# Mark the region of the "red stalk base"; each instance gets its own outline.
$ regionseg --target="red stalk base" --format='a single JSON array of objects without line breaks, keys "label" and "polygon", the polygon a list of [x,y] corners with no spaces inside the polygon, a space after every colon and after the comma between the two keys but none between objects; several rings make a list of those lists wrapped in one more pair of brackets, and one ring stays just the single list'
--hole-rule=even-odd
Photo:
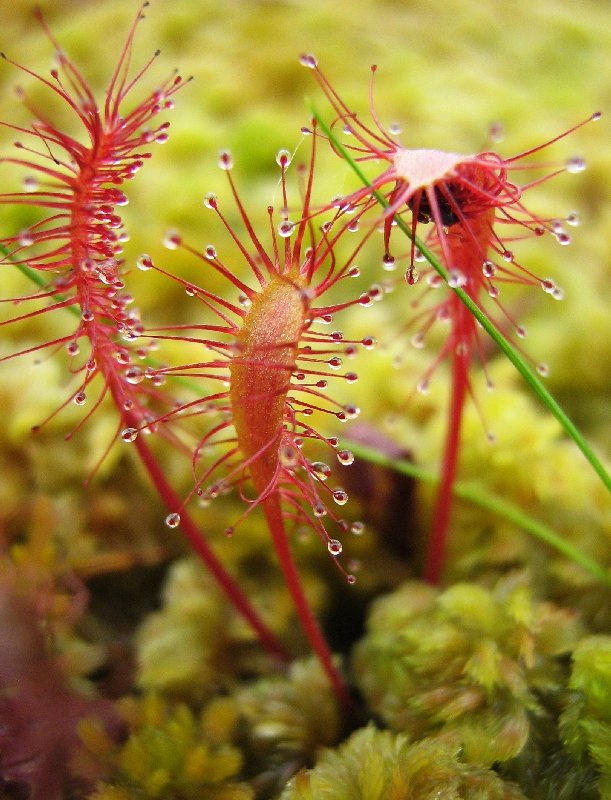
[{"label": "red stalk base", "polygon": [[454,352],[452,356],[452,387],[448,417],[448,426],[445,444],[441,476],[434,507],[432,524],[423,578],[430,584],[437,585],[440,581],[444,561],[453,496],[452,492],[457,470],[463,409],[468,388],[468,367],[470,360],[470,354],[458,354]]},{"label": "red stalk base", "polygon": [[304,593],[300,578],[288,542],[278,496],[274,493],[263,501],[264,509],[275,550],[289,590],[296,608],[299,619],[309,642],[313,650],[316,654],[324,670],[337,697],[346,711],[352,715],[355,711],[354,704],[343,678],[333,663],[332,657],[324,636],[312,612],[308,601]]}]

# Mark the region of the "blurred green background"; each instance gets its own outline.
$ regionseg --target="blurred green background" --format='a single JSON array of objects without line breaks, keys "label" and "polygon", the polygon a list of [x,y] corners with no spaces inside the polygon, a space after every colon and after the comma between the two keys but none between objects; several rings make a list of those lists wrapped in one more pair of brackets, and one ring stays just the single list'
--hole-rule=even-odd
[{"label": "blurred green background", "polygon": [[[557,217],[577,209],[582,220],[570,248],[560,248],[551,240],[524,243],[517,257],[536,274],[552,276],[567,292],[562,304],[532,292],[517,310],[529,329],[527,348],[535,360],[550,363],[549,386],[576,417],[603,444],[611,359],[608,285],[611,244],[611,156],[609,147],[611,83],[611,5],[605,0],[534,2],[497,0],[487,3],[465,0],[309,2],[215,2],[183,0],[169,4],[153,0],[137,33],[133,64],[139,67],[157,47],[162,51],[134,95],[165,79],[176,68],[195,79],[175,97],[169,144],[154,147],[154,158],[128,187],[130,205],[122,211],[131,239],[125,247],[128,266],[144,251],[172,271],[197,280],[202,266],[161,247],[164,230],[178,226],[195,246],[223,243],[218,224],[201,205],[202,194],[212,190],[227,198],[226,180],[216,165],[219,148],[230,147],[236,160],[235,178],[253,218],[267,229],[266,208],[277,189],[278,173],[274,158],[279,147],[295,148],[301,140],[300,127],[309,122],[308,100],[330,117],[311,73],[297,62],[300,52],[315,52],[321,66],[349,106],[366,116],[371,63],[378,64],[374,102],[383,124],[399,123],[404,146],[473,152],[487,145],[489,125],[501,122],[506,136],[496,147],[502,155],[511,155],[554,136],[597,110],[605,112],[601,121],[587,126],[549,151],[553,160],[581,154],[590,164],[586,173],[562,176],[528,195],[530,208]],[[106,86],[138,3],[132,2],[42,1],[41,7],[52,31],[98,93]],[[33,17],[30,2],[0,3],[0,46],[12,58],[42,73],[52,67],[52,48]],[[130,276],[130,285],[147,320],[165,319],[183,293],[177,287],[150,273]],[[0,119],[26,125],[30,116],[15,96],[14,86],[23,84],[34,105],[48,103],[48,92],[6,63],[0,63]],[[333,156],[322,156],[317,178],[320,197],[328,199],[355,184],[348,170]],[[27,211],[0,207],[0,227],[8,233],[28,223]],[[0,152],[10,153],[14,132],[0,129]],[[2,164],[6,191],[17,188],[17,173]],[[382,278],[377,262],[365,267],[367,284]],[[388,309],[407,303],[405,291],[393,295]],[[54,119],[66,118],[65,109],[56,108]],[[300,155],[307,159],[308,143],[301,143]]]},{"label": "blurred green background", "polygon": [[[200,204],[203,192],[225,190],[224,178],[215,167],[219,148],[231,147],[237,164],[235,175],[250,205],[263,215],[278,178],[274,156],[279,147],[295,148],[300,139],[300,127],[308,122],[307,95],[323,112],[327,110],[309,71],[298,65],[299,52],[314,52],[327,75],[350,106],[365,114],[371,63],[379,64],[375,90],[376,107],[384,124],[400,123],[404,145],[471,152],[485,146],[490,123],[501,122],[507,135],[498,148],[505,156],[546,140],[597,110],[608,111],[611,97],[611,7],[606,0],[541,2],[506,1],[347,2],[216,2],[180,0],[171,4],[153,1],[137,34],[133,65],[139,65],[158,47],[162,52],[143,83],[145,89],[177,69],[195,78],[176,98],[169,144],[156,148],[154,159],[129,187],[131,202],[123,215],[132,237],[126,253],[131,262],[144,250],[158,257],[163,232],[174,225],[187,230],[195,243],[204,244],[211,221]],[[545,356],[552,366],[551,384],[559,389],[572,378],[577,364],[587,388],[600,391],[605,384],[603,356],[609,356],[608,329],[602,329],[609,260],[611,154],[608,146],[611,121],[608,114],[553,150],[553,157],[585,155],[591,168],[581,175],[563,177],[539,192],[536,208],[560,216],[576,208],[584,221],[570,249],[536,243],[529,265],[538,274],[552,274],[567,291],[567,300],[551,310],[572,335],[550,335],[546,319],[541,330],[531,324],[535,359]],[[98,92],[106,86],[137,2],[44,1],[39,4],[59,41]],[[0,3],[0,47],[17,61],[43,72],[52,66],[52,49],[33,17],[30,2]],[[0,66],[0,119],[25,124],[30,116],[11,91],[16,84],[28,86],[32,81],[4,62]],[[348,170],[335,162],[319,176],[321,190],[327,197],[345,190]],[[0,223],[5,230],[12,226],[6,209],[0,207]],[[0,130],[2,153],[15,134]],[[139,301],[145,307],[156,304],[157,291]],[[35,102],[46,96],[38,87],[30,89]]]}]

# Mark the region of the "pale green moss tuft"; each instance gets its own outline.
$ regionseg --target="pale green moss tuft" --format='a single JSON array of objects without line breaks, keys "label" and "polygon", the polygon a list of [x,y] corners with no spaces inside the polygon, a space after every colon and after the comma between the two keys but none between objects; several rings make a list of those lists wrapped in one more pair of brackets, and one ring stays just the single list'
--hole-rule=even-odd
[{"label": "pale green moss tuft", "polygon": [[211,703],[198,718],[184,703],[170,707],[153,694],[139,700],[130,698],[122,702],[121,710],[131,732],[124,745],[112,747],[108,740],[100,741],[99,732],[86,725],[82,726],[81,737],[85,747],[104,767],[107,776],[90,796],[90,800],[120,800],[137,797],[142,800],[200,800],[203,796],[209,800],[251,800],[254,792],[237,778],[243,764],[241,751],[228,741],[232,734],[237,716],[230,701],[220,699]]},{"label": "pale green moss tuft", "polygon": [[138,685],[146,690],[185,693],[207,692],[216,685],[221,671],[221,657],[227,642],[226,631],[229,621],[227,605],[211,580],[194,560],[184,559],[174,563],[170,569],[163,592],[164,608],[148,616],[137,632],[136,643],[138,658]]},{"label": "pale green moss tuft", "polygon": [[241,743],[248,761],[250,771],[258,776],[254,780],[259,789],[265,788],[267,792],[282,789],[287,777],[301,767],[313,764],[318,748],[336,744],[340,736],[342,725],[340,708],[321,666],[314,658],[291,664],[288,675],[262,679],[235,694],[235,698],[244,731]]},{"label": "pale green moss tuft", "polygon": [[369,617],[367,636],[356,646],[353,663],[356,679],[372,711],[381,717],[393,730],[406,732],[415,739],[439,734],[462,743],[464,760],[486,766],[512,759],[524,748],[530,733],[532,720],[541,710],[542,698],[563,686],[565,678],[562,656],[572,651],[582,630],[574,612],[546,603],[534,602],[526,586],[508,580],[498,585],[494,592],[472,584],[457,584],[443,592],[417,582],[409,582],[394,593],[375,602]]},{"label": "pale green moss tuft", "polygon": [[495,772],[461,762],[458,757],[459,746],[437,739],[427,739],[411,744],[406,735],[377,730],[371,725],[356,732],[337,750],[326,750],[313,770],[300,772],[290,783],[281,796],[281,800],[394,800],[512,800],[527,800],[517,787],[502,780]]},{"label": "pale green moss tuft", "polygon": [[600,773],[598,785],[601,798],[611,797],[611,636],[591,636],[583,639],[576,648],[573,654],[573,668],[568,687],[574,692],[560,720],[560,732],[567,748],[580,763],[586,765],[593,761]]}]

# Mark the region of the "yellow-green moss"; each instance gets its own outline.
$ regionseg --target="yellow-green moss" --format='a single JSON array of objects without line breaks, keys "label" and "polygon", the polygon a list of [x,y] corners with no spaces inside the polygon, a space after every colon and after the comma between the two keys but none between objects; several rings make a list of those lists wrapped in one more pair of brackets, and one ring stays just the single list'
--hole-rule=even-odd
[{"label": "yellow-green moss", "polygon": [[337,750],[325,750],[313,771],[298,773],[281,796],[281,800],[385,800],[503,800],[527,800],[515,785],[503,781],[496,773],[462,762],[459,757],[460,746],[431,738],[411,744],[406,735],[376,730],[372,725],[356,732]]},{"label": "yellow-green moss", "polygon": [[581,633],[581,626],[574,612],[534,601],[525,586],[507,581],[492,592],[474,584],[457,584],[442,592],[417,582],[408,583],[392,594],[375,601],[370,612],[367,634],[355,648],[353,662],[356,678],[371,710],[396,731],[405,731],[415,738],[434,735],[449,735],[461,743],[465,760],[485,766],[510,759],[520,753],[529,738],[532,714],[536,717],[542,697],[561,688],[565,680],[562,657],[573,650]]},{"label": "yellow-green moss", "polygon": [[231,742],[237,713],[230,702],[220,699],[209,704],[198,717],[184,704],[169,705],[153,694],[139,700],[129,698],[121,703],[122,714],[130,729],[129,736],[123,745],[118,746],[102,735],[94,723],[87,721],[81,725],[81,739],[86,750],[101,762],[106,775],[90,796],[90,800],[121,800],[125,798],[138,798],[142,800],[199,800],[204,797],[214,800],[250,800],[254,795],[247,785],[238,779],[243,760],[240,752]]}]

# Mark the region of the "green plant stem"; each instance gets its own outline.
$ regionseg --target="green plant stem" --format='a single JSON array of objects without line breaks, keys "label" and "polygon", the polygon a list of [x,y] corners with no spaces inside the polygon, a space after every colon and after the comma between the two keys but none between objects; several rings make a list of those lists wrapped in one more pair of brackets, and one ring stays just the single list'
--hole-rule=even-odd
[{"label": "green plant stem", "polygon": [[[524,512],[521,508],[510,502],[488,492],[483,491],[473,484],[458,481],[453,484],[452,491],[455,497],[474,504],[507,520],[534,536],[580,566],[606,585],[611,587],[611,574],[596,562],[560,536],[550,528]],[[350,441],[350,448],[356,456],[382,467],[389,468],[399,473],[433,485],[440,483],[438,476],[406,460],[399,460],[388,456],[374,448]]]},{"label": "green plant stem", "polygon": [[[566,433],[576,444],[606,487],[611,493],[611,476],[588,442],[532,369],[508,339],[498,330],[494,324],[461,287],[450,287],[514,366],[541,401],[556,418]],[[337,151],[348,164],[365,186],[370,186],[368,179],[354,160],[316,110],[312,108],[312,113],[321,129],[329,139]],[[424,257],[447,283],[448,279],[447,271],[441,263],[418,237],[413,237],[405,222],[397,213],[394,218],[398,226],[416,245]],[[372,188],[372,195],[382,207],[387,208],[388,204],[382,194]]]}]

